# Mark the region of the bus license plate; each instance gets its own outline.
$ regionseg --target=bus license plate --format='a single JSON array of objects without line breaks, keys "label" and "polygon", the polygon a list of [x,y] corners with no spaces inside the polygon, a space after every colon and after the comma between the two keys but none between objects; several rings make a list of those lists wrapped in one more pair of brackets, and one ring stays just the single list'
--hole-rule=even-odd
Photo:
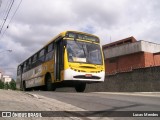
[{"label": "bus license plate", "polygon": [[85,77],[92,77],[92,74],[85,74]]}]

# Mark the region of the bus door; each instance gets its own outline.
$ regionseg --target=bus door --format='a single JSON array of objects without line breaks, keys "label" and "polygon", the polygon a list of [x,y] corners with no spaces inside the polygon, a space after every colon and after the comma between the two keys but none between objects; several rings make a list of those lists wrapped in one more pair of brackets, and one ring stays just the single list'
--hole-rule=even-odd
[{"label": "bus door", "polygon": [[60,81],[61,79],[61,71],[65,68],[63,67],[64,65],[63,60],[64,56],[63,52],[64,54],[63,40],[61,39],[59,40],[57,40],[54,45],[55,53],[54,51],[55,56],[55,60],[54,71],[54,77],[55,81]]}]

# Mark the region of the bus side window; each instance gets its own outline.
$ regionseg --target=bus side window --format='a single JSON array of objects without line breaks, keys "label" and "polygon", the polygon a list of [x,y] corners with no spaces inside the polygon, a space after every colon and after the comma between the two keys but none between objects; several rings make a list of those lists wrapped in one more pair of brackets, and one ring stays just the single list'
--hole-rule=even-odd
[{"label": "bus side window", "polygon": [[30,57],[28,61],[28,67],[27,65],[29,71],[30,68],[31,69],[32,62]]},{"label": "bus side window", "polygon": [[29,60],[27,60],[26,63],[26,70],[24,71],[28,71],[29,69]]},{"label": "bus side window", "polygon": [[32,61],[32,67],[35,67],[36,65],[37,57],[37,53],[33,56]]},{"label": "bus side window", "polygon": [[54,50],[53,43],[52,43],[48,45],[46,49],[47,52],[46,55],[45,61],[51,60],[53,57]]},{"label": "bus side window", "polygon": [[44,62],[45,58],[45,49],[42,49],[39,53],[39,57],[38,62],[39,64]]},{"label": "bus side window", "polygon": [[49,44],[48,47],[47,52],[51,52],[53,49],[53,43]]},{"label": "bus side window", "polygon": [[27,67],[27,62],[25,61],[24,63],[23,72],[25,72]]}]

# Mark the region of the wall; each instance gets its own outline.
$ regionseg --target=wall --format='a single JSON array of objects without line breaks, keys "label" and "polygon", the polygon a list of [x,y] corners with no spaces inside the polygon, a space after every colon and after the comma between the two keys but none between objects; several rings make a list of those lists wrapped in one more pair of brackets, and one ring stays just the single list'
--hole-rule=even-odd
[{"label": "wall", "polygon": [[113,58],[107,59],[105,61],[106,69],[106,73],[108,74],[112,74],[116,72],[119,72],[130,71],[135,68],[145,67],[145,63],[144,54],[143,52],[138,52],[140,53],[136,53],[128,55],[121,56]]},{"label": "wall", "polygon": [[153,92],[160,91],[160,66],[155,66],[157,67],[150,67],[146,68],[134,69],[133,71],[129,72],[118,73],[114,75],[110,75],[106,76],[105,81],[104,83],[100,83],[90,84],[87,85],[86,92],[100,91],[103,92],[107,91],[114,92]]},{"label": "wall", "polygon": [[138,42],[124,44],[109,48],[105,49],[106,48],[103,49],[105,57],[106,58],[110,58],[120,56],[134,53],[139,52],[141,52],[142,51],[141,46],[141,41],[136,41]]},{"label": "wall", "polygon": [[143,58],[144,53],[142,52],[138,53],[136,53],[120,57],[119,56],[118,65],[118,69],[121,70],[126,69],[126,71],[129,70],[133,70],[131,69],[137,68],[144,67],[144,56]]},{"label": "wall", "polygon": [[125,44],[120,45],[108,48],[103,47],[105,58],[110,58],[124,55],[131,54],[139,52],[143,52],[154,53],[160,52],[160,44],[153,43],[145,41],[138,41],[136,42]]},{"label": "wall", "polygon": [[155,66],[160,66],[160,54],[155,54],[154,56],[154,60]]},{"label": "wall", "polygon": [[2,80],[2,73],[0,71],[0,80]]},{"label": "wall", "polygon": [[12,79],[10,77],[6,77],[5,79],[4,77],[4,81],[9,83],[9,81],[10,83]]},{"label": "wall", "polygon": [[12,78],[8,76],[3,76],[2,81],[5,82],[11,82]]},{"label": "wall", "polygon": [[146,53],[144,53],[145,63],[145,67],[155,66],[154,60],[154,56],[153,53],[144,52]]},{"label": "wall", "polygon": [[145,67],[160,66],[160,54],[158,53],[155,54],[146,52],[140,52],[138,53],[137,53],[121,56],[113,58],[109,58],[105,60],[106,75],[107,74],[111,74],[119,72],[122,72],[131,71],[132,69]]},{"label": "wall", "polygon": [[142,51],[143,51],[151,53],[155,53],[160,52],[160,44],[150,42],[146,41],[140,41],[141,43],[141,47]]}]

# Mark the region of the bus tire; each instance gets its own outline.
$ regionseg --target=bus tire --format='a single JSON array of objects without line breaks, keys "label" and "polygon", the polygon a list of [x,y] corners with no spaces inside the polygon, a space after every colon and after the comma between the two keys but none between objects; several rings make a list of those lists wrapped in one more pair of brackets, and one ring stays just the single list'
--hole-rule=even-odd
[{"label": "bus tire", "polygon": [[78,92],[84,92],[84,91],[86,87],[86,83],[80,83],[82,84],[78,84],[75,86],[75,90]]},{"label": "bus tire", "polygon": [[46,88],[46,91],[55,91],[56,87],[52,84],[52,80],[50,76],[48,76],[46,80],[46,86],[45,84]]}]

